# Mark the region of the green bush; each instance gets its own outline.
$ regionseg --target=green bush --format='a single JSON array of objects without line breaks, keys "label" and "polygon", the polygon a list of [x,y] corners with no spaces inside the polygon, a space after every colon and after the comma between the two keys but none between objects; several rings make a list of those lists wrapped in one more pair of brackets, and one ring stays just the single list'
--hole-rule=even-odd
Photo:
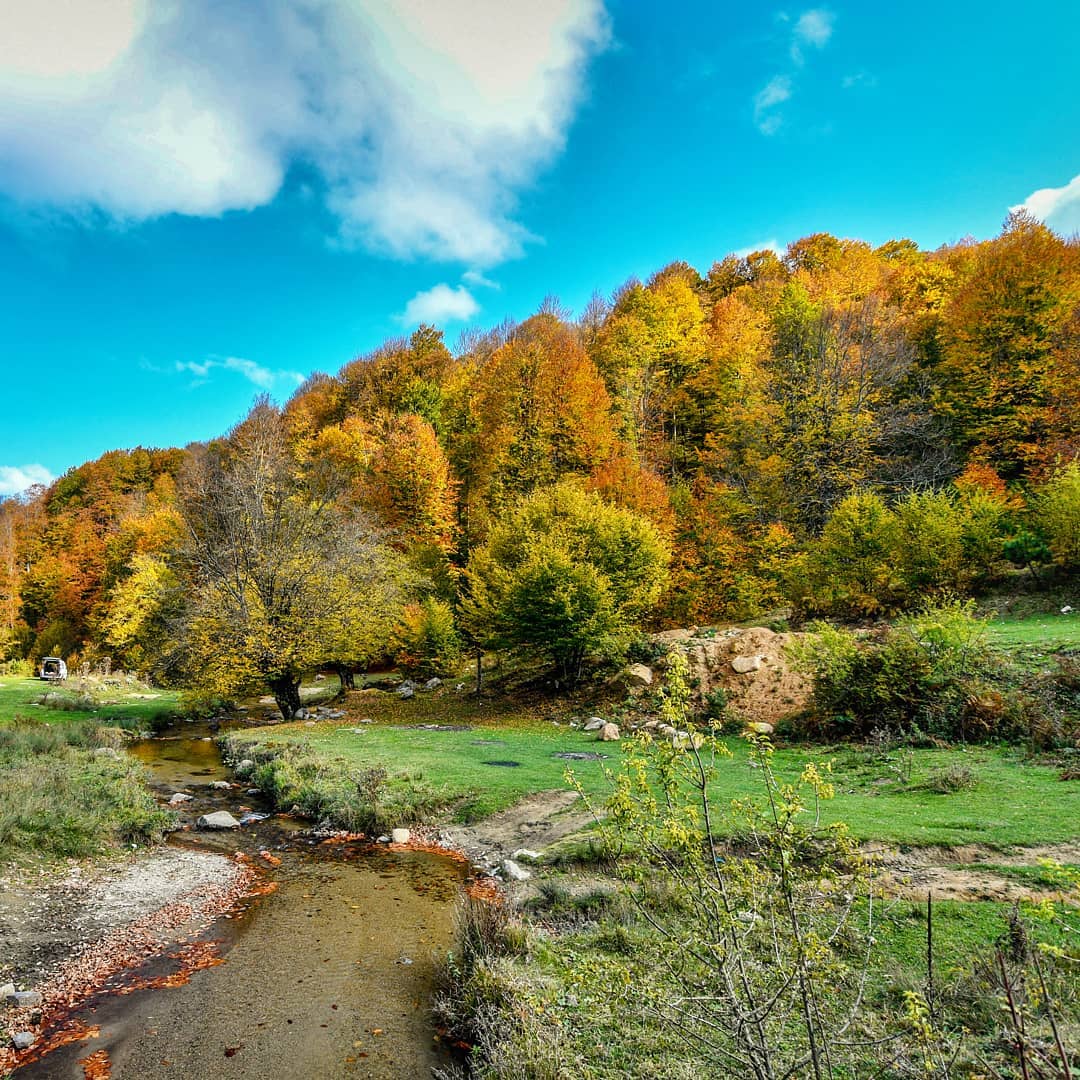
[{"label": "green bush", "polygon": [[462,642],[455,625],[453,612],[449,604],[437,598],[428,598],[420,603],[407,606],[398,632],[399,648],[397,659],[399,666],[411,674],[423,677],[429,677],[455,671],[462,657]]},{"label": "green bush", "polygon": [[1007,698],[994,685],[994,659],[988,646],[982,620],[975,616],[971,603],[953,601],[909,615],[875,638],[860,639],[854,633],[825,625],[811,625],[811,636],[790,647],[797,663],[812,676],[814,684],[814,719],[825,734],[867,739],[881,730],[896,738],[937,737],[952,739],[979,739],[1020,734],[1022,729]]}]

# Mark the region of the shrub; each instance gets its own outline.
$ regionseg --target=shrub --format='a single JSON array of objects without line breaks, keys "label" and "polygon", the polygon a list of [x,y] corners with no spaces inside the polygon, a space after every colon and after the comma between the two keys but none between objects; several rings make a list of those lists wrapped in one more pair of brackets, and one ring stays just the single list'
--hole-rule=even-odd
[{"label": "shrub", "polygon": [[977,785],[978,779],[974,770],[967,766],[956,764],[935,771],[929,775],[922,786],[927,790],[939,794],[949,794],[972,789]]},{"label": "shrub", "polygon": [[453,612],[449,604],[437,598],[428,598],[417,604],[411,604],[406,607],[398,634],[399,643],[398,664],[409,673],[424,677],[429,677],[454,671],[461,660],[462,642],[455,625]]},{"label": "shrub", "polygon": [[810,674],[814,683],[815,720],[831,735],[867,738],[878,728],[896,737],[929,736],[968,739],[1019,733],[1005,729],[1013,720],[1006,701],[991,684],[992,660],[981,619],[974,616],[972,604],[953,601],[905,617],[876,639],[862,641],[851,632],[820,624],[811,624],[812,635],[789,648],[797,664]]}]

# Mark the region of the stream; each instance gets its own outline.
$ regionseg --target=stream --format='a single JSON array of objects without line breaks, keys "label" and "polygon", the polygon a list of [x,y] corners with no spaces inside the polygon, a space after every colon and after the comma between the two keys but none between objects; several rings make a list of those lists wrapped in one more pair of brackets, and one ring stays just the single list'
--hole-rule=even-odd
[{"label": "stream", "polygon": [[178,809],[186,822],[212,810],[227,809],[240,819],[246,809],[270,814],[266,819],[229,832],[186,831],[173,834],[168,843],[192,850],[253,855],[268,849],[281,864],[266,871],[275,888],[216,921],[198,940],[212,943],[222,962],[193,972],[183,985],[163,985],[178,961],[160,956],[106,983],[73,1017],[101,1030],[96,1037],[63,1047],[16,1072],[17,1080],[84,1080],[84,1060],[104,1050],[114,1080],[268,1080],[333,1080],[337,1078],[422,1078],[449,1059],[434,1031],[429,1012],[436,957],[450,946],[454,904],[466,872],[461,864],[441,855],[368,844],[317,844],[290,817],[273,814],[260,796],[211,788],[212,781],[230,778],[209,731],[188,723],[159,737],[132,744],[129,751],[147,767],[154,790],[163,797],[182,790],[196,797]]}]

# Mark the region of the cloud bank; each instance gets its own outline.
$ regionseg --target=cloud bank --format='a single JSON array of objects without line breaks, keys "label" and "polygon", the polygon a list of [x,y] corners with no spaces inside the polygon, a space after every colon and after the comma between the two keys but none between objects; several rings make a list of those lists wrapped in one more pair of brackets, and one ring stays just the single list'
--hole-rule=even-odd
[{"label": "cloud bank", "polygon": [[49,470],[40,464],[28,464],[20,466],[0,466],[0,496],[10,496],[20,494],[32,486],[38,484],[49,485],[55,478]]},{"label": "cloud bank", "polygon": [[1040,189],[1029,195],[1021,205],[1010,208],[1014,210],[1025,209],[1050,227],[1067,236],[1080,231],[1080,174],[1061,187]]},{"label": "cloud bank", "polygon": [[234,357],[212,357],[202,361],[185,361],[176,363],[175,370],[180,373],[190,373],[196,377],[196,382],[200,384],[208,380],[212,372],[216,369],[235,372],[241,375],[257,387],[266,391],[272,391],[282,385],[291,391],[305,380],[300,372],[270,369],[249,359]]},{"label": "cloud bank", "polygon": [[193,0],[0,0],[0,192],[18,204],[137,222],[172,213],[211,217],[272,202],[294,165],[312,171],[339,226],[339,240],[400,258],[423,257],[462,261],[481,269],[518,254],[528,234],[513,218],[515,193],[558,153],[583,92],[586,63],[609,39],[603,0],[472,0],[467,4],[403,0],[258,0],[243,4]]}]

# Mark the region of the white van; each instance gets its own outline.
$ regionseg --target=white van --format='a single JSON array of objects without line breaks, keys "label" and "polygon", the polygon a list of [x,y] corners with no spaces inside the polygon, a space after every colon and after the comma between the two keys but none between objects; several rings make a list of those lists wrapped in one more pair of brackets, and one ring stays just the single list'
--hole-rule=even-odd
[{"label": "white van", "polygon": [[46,681],[55,682],[62,681],[67,678],[67,667],[65,661],[58,657],[44,657],[39,670],[39,678]]}]

